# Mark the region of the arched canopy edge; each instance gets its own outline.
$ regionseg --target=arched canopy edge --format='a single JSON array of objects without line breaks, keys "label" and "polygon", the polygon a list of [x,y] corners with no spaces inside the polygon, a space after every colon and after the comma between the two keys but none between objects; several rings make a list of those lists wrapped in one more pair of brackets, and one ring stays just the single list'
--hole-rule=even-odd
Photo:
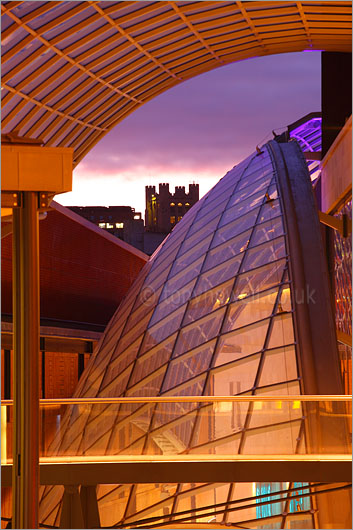
[{"label": "arched canopy edge", "polygon": [[73,147],[75,166],[103,136],[138,107],[177,84],[214,68],[240,60],[266,55],[307,50],[351,52],[351,2],[337,2],[261,2],[121,2],[6,2],[1,3],[2,15],[2,133],[16,131],[19,135],[43,139],[47,146]]}]

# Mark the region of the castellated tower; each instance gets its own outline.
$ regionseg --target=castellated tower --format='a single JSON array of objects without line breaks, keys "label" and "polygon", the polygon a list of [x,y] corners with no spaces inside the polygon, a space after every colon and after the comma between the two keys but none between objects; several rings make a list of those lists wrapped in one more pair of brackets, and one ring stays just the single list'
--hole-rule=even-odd
[{"label": "castellated tower", "polygon": [[170,192],[168,183],[159,183],[159,193],[156,193],[155,186],[146,186],[146,230],[151,232],[168,233],[185,214],[199,199],[199,184],[190,184],[188,194],[185,190],[185,186],[176,186],[174,194]]}]

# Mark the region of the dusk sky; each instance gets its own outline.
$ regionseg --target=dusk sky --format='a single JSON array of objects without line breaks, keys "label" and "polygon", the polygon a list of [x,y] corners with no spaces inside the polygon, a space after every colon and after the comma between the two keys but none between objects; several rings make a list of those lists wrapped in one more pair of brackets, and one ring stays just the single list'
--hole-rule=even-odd
[{"label": "dusk sky", "polygon": [[206,193],[227,171],[255,150],[256,144],[260,145],[273,137],[271,131],[281,132],[291,123],[308,113],[321,110],[320,66],[321,58],[319,52],[285,54],[255,58],[218,68],[187,81],[158,96],[134,112],[103,138],[80,163],[74,172],[73,192],[57,196],[55,200],[64,205],[128,205],[144,215],[145,201],[145,186],[169,181],[172,192],[175,185],[186,185],[193,182],[200,183],[200,197]]}]

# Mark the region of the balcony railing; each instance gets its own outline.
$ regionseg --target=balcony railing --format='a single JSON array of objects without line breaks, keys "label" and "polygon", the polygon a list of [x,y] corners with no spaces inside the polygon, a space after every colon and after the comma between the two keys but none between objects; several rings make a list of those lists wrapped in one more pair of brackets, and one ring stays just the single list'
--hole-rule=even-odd
[{"label": "balcony railing", "polygon": [[[351,455],[351,396],[255,396],[244,395],[240,396],[173,396],[149,397],[40,399],[41,424],[40,443],[40,462],[119,461],[131,458],[135,460],[164,459],[188,460],[196,456],[211,460],[228,458],[237,459],[247,457],[286,455],[292,459],[303,460],[304,455]],[[106,442],[80,445],[80,452],[64,436],[70,422],[70,433],[73,438],[83,432],[83,437],[95,424],[103,435],[111,426],[124,433],[108,449]],[[12,431],[13,413],[11,400],[2,400],[1,405],[1,422],[2,428],[1,463],[12,463]],[[137,440],[148,437],[151,445],[143,450]],[[298,431],[302,423],[302,442],[298,443]],[[244,432],[248,440],[244,444]]]}]

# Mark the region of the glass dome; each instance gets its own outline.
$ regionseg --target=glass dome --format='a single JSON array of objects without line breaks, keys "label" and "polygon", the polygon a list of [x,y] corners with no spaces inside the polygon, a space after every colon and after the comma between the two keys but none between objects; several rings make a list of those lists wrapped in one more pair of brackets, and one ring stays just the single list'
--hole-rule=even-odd
[{"label": "glass dome", "polygon": [[[148,262],[113,317],[81,379],[75,395],[79,397],[119,397],[229,395],[297,395],[305,392],[300,359],[303,354],[296,316],[300,303],[293,288],[293,258],[290,254],[285,201],[280,183],[280,166],[275,159],[272,141],[227,173],[180,221]],[[82,414],[75,406],[63,419],[62,435],[56,439],[51,449],[52,454],[69,455],[166,454],[225,454],[290,454],[306,452],[301,405],[284,407],[279,418],[269,414],[255,415],[253,403],[230,404],[232,411],[225,422],[220,409],[211,426],[203,404],[183,403],[163,405],[130,403],[121,405],[93,405]],[[254,496],[289,487],[289,483],[241,483],[235,484],[153,484],[98,486],[98,499],[102,526],[133,523],[146,517],[171,515],[189,508]],[[236,523],[270,517],[278,518],[282,504],[270,504],[238,512],[224,510],[213,521]],[[57,521],[62,491],[48,487],[42,491],[41,521],[49,525]],[[287,510],[289,517],[300,516],[304,528],[314,528],[310,497],[304,497],[303,502]],[[291,141],[286,148],[298,158],[301,150]],[[307,169],[304,176],[311,192]]]}]

